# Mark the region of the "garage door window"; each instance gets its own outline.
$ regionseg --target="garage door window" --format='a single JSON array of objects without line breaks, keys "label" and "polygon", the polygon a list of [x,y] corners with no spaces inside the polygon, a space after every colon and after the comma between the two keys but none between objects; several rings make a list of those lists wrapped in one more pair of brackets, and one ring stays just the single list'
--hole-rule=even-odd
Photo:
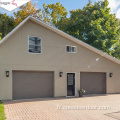
[{"label": "garage door window", "polygon": [[29,36],[29,53],[41,53],[41,38],[37,37]]}]

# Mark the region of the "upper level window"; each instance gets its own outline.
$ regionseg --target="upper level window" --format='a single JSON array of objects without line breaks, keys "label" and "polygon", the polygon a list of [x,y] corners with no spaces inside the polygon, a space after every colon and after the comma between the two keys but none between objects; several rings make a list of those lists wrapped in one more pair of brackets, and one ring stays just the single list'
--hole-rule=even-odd
[{"label": "upper level window", "polygon": [[37,37],[29,36],[29,52],[32,53],[41,53],[41,38]]},{"label": "upper level window", "polygon": [[66,52],[75,53],[76,53],[77,50],[76,46],[66,46]]}]

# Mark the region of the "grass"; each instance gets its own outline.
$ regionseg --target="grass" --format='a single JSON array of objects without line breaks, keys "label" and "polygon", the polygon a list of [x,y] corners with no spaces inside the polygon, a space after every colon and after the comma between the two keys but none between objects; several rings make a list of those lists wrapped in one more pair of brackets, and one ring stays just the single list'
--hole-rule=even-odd
[{"label": "grass", "polygon": [[0,101],[0,120],[5,120],[4,107],[3,103]]}]

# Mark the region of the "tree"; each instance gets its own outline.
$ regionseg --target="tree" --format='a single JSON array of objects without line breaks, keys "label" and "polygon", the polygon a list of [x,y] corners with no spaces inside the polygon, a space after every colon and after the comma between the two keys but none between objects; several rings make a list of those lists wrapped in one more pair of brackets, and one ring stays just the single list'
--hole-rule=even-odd
[{"label": "tree", "polygon": [[26,2],[26,5],[21,6],[19,11],[18,11],[15,13],[14,11],[15,23],[16,26],[25,19],[29,16],[31,16],[35,17],[39,19],[40,18],[39,13],[41,10],[42,9],[36,9],[36,4],[32,4],[32,2],[28,2],[27,4]]},{"label": "tree", "polygon": [[111,46],[112,47],[108,50],[111,51],[111,55],[118,59],[120,59],[120,37],[118,41],[117,39],[116,42]]},{"label": "tree", "polygon": [[0,41],[2,38],[2,33],[0,33]]},{"label": "tree", "polygon": [[0,12],[0,37],[2,38],[8,34],[15,26],[15,22],[13,17],[10,17],[5,14],[1,14]]},{"label": "tree", "polygon": [[95,2],[95,3],[93,6],[89,0],[89,2],[83,9],[79,9],[70,11],[70,18],[67,19],[61,22],[61,24],[58,28],[75,37],[105,52],[111,55],[114,55],[113,52],[112,52],[109,50],[114,43],[119,40],[120,32],[120,24],[119,19],[117,19],[115,15],[110,13],[110,8],[108,8],[109,2],[108,4],[108,0],[104,0],[104,1]]},{"label": "tree", "polygon": [[58,25],[57,24],[60,20],[65,18],[67,15],[68,14],[66,9],[64,8],[62,4],[58,3],[54,4],[47,4],[49,5],[43,4],[43,10],[39,9],[36,9],[37,4],[36,6],[36,4],[32,4],[32,2],[28,2],[27,4],[20,7],[20,10],[15,13],[14,11],[15,23],[17,24],[15,24],[16,26],[25,19],[29,16],[32,16],[37,18],[42,21],[50,23],[53,23],[54,25]]},{"label": "tree", "polygon": [[91,19],[90,23],[89,32],[88,30],[86,37],[89,39],[86,39],[86,42],[91,45],[111,55],[111,51],[109,51],[109,48],[117,41],[115,40],[119,40],[120,31],[119,27],[120,25],[119,21],[116,17],[115,15],[110,13],[110,8],[108,8],[109,2],[108,4],[108,0],[104,0],[104,1],[96,3],[95,4],[92,9]]},{"label": "tree", "polygon": [[53,23],[57,28],[57,26],[61,20],[65,19],[68,13],[64,6],[61,4],[60,3],[60,2],[55,3],[57,4],[47,4],[49,5],[43,4],[43,8],[44,8],[42,12],[43,16],[45,20],[50,22]]}]

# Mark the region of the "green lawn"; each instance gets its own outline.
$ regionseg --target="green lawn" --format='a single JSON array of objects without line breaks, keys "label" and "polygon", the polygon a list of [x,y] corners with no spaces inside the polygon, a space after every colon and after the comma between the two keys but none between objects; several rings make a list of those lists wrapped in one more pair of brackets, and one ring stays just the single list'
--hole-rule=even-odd
[{"label": "green lawn", "polygon": [[5,120],[4,107],[3,103],[0,101],[0,120]]}]

